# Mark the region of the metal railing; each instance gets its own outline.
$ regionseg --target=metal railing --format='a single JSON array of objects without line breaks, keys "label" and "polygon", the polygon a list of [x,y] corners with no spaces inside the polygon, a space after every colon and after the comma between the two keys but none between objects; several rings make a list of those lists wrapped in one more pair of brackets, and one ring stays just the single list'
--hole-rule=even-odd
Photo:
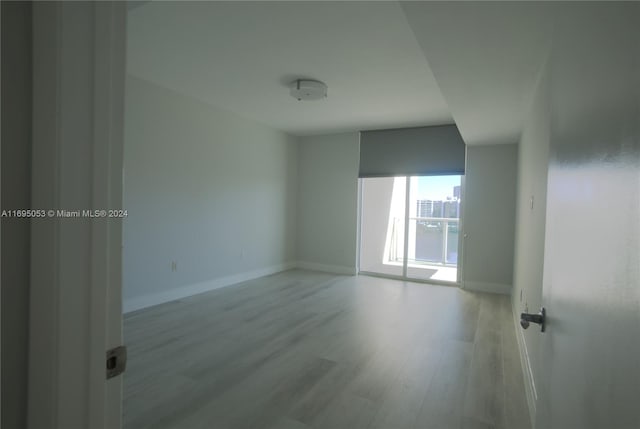
[{"label": "metal railing", "polygon": [[[459,227],[459,218],[423,217],[410,217],[408,222],[415,222],[413,237],[409,236],[409,255],[413,254],[414,258],[408,258],[408,261],[419,264],[433,264],[447,266],[457,266],[457,248],[458,244],[457,239],[451,240],[453,232],[457,238]],[[390,244],[389,258],[391,262],[401,262],[404,251],[404,219],[400,218],[393,218],[392,232]],[[442,234],[440,247],[437,259],[434,255],[434,245],[433,241],[440,241],[439,234]],[[455,250],[455,259],[449,257],[453,246]],[[450,231],[450,225],[453,228],[455,224],[455,231]]]}]

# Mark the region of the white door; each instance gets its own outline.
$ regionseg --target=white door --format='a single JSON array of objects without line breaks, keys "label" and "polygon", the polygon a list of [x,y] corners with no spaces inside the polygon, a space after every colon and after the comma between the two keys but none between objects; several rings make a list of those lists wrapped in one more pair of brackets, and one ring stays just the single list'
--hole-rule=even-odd
[{"label": "white door", "polygon": [[640,5],[603,2],[577,5],[565,5],[558,9],[552,54],[549,60],[551,89],[551,154],[548,184],[543,303],[548,313],[548,326],[542,337],[541,378],[538,384],[537,429],[627,429],[640,428],[640,225]]},{"label": "white door", "polygon": [[122,376],[106,380],[106,350],[122,344],[121,281],[121,257],[122,219],[118,217],[122,202],[122,164],[126,2],[36,2],[33,6],[34,91],[33,132],[33,208],[46,210],[46,218],[33,219],[30,318],[28,424],[29,428],[117,428],[121,426]]}]

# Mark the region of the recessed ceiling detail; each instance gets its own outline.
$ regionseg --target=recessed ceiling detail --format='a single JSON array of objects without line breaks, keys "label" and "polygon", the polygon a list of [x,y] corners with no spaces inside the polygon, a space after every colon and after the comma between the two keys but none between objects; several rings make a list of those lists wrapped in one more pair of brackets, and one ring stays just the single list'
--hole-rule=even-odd
[{"label": "recessed ceiling detail", "polygon": [[[452,116],[400,6],[397,2],[339,2],[311,1],[289,2],[171,2],[153,1],[129,11],[127,35],[127,67],[130,74],[294,135],[314,135],[359,130],[446,124],[453,122]],[[319,101],[306,103],[303,109],[289,94],[291,81],[318,76],[331,87],[330,96]]]},{"label": "recessed ceiling detail", "polygon": [[435,76],[463,138],[467,144],[488,144],[517,143],[529,108],[537,79],[550,48],[553,18],[556,5],[550,2],[416,2],[401,2],[406,16]]}]

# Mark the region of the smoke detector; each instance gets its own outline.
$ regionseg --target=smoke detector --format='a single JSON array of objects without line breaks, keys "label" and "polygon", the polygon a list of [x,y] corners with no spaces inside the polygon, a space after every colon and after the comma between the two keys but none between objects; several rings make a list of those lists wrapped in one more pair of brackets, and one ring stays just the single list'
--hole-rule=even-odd
[{"label": "smoke detector", "polygon": [[322,99],[327,97],[327,85],[320,81],[303,79],[298,79],[291,83],[290,88],[290,94],[299,101],[316,100]]}]

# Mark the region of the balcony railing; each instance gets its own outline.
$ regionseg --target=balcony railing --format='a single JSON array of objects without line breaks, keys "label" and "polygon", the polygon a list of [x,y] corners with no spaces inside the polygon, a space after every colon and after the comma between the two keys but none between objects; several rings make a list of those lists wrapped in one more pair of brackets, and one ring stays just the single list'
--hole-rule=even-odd
[{"label": "balcony railing", "polygon": [[[409,233],[408,262],[416,264],[424,264],[450,266],[457,266],[459,218],[421,217],[410,217],[409,222]],[[392,233],[390,242],[389,257],[390,262],[402,262],[404,253],[404,218],[393,218]]]}]

